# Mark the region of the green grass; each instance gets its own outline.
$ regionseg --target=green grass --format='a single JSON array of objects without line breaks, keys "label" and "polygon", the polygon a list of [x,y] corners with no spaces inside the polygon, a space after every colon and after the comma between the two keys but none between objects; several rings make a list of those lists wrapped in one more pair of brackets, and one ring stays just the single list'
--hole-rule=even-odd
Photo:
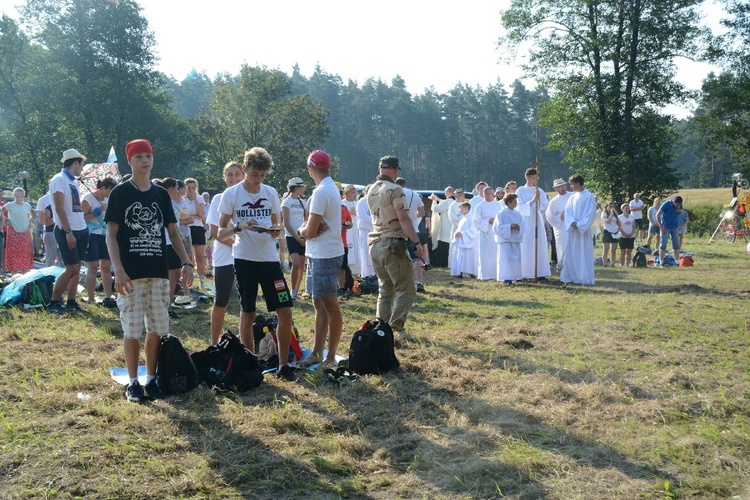
[{"label": "green grass", "polygon": [[[27,498],[175,498],[395,498],[744,498],[750,496],[750,343],[747,311],[750,283],[745,243],[712,242],[689,235],[685,249],[697,252],[693,269],[643,269],[597,268],[597,286],[590,287],[532,284],[504,288],[495,283],[451,278],[441,269],[426,273],[427,296],[421,294],[406,326],[418,340],[396,351],[403,368],[384,376],[369,376],[338,388],[324,384],[322,373],[308,373],[297,384],[268,379],[259,389],[240,395],[215,393],[204,386],[178,397],[143,405],[127,404],[123,388],[109,380],[108,367],[123,365],[121,328],[114,312],[93,307],[76,318],[10,309],[0,313],[0,497]],[[207,308],[186,311],[172,329],[192,351],[205,348],[209,338]],[[342,352],[361,322],[375,315],[373,296],[342,300],[345,322]],[[312,343],[312,305],[302,302],[293,311],[304,344]],[[227,326],[236,331],[237,310],[230,309]],[[91,395],[89,400],[78,399],[79,392]]]}]

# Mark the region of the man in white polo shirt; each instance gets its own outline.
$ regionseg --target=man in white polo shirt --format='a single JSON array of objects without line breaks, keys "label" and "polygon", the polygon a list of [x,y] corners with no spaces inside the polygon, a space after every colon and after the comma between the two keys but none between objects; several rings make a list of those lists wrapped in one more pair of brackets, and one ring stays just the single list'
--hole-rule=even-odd
[{"label": "man in white polo shirt", "polygon": [[[307,162],[308,173],[316,184],[308,203],[309,209],[309,219],[298,229],[298,234],[306,240],[306,254],[308,261],[306,290],[312,295],[315,312],[315,338],[312,354],[301,363],[305,366],[311,366],[322,362],[325,365],[336,365],[335,357],[342,330],[342,316],[338,301],[338,274],[343,262],[344,250],[341,234],[341,200],[338,190],[330,176],[330,157],[325,151],[315,150],[309,156]],[[323,355],[326,339],[328,339],[328,352],[324,360]]]},{"label": "man in white polo shirt", "polygon": [[[51,313],[70,312],[79,312],[81,309],[76,300],[79,272],[80,274],[81,261],[85,259],[89,238],[89,231],[84,218],[79,189],[78,178],[81,174],[86,158],[75,149],[69,149],[64,152],[62,157],[63,169],[51,179],[49,191],[52,198],[53,219],[55,224],[54,232],[62,260],[65,266],[65,271],[56,279],[50,303],[47,307],[47,311]],[[62,295],[67,289],[67,304],[63,308],[62,301]]]}]

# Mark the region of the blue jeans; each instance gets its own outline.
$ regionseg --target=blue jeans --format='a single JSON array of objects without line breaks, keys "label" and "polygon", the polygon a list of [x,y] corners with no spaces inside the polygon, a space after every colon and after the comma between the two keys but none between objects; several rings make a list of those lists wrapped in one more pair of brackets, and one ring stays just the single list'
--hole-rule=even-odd
[{"label": "blue jeans", "polygon": [[667,228],[661,233],[660,248],[662,250],[666,250],[668,237],[672,239],[672,246],[673,250],[680,250],[680,245],[679,230],[676,226],[675,228]]}]

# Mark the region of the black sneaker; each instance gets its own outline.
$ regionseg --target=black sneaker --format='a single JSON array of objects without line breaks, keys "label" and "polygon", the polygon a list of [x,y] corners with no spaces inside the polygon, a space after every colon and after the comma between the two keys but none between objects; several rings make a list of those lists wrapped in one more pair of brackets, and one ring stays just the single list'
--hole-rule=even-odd
[{"label": "black sneaker", "polygon": [[297,378],[292,367],[288,365],[285,365],[277,369],[276,374],[276,379],[283,379],[291,382],[296,381]]},{"label": "black sneaker", "polygon": [[46,311],[51,314],[57,314],[65,312],[61,301],[52,301],[46,306]]},{"label": "black sneaker", "polygon": [[102,304],[104,307],[111,308],[116,308],[117,304],[115,299],[111,297],[107,297],[103,299]]},{"label": "black sneaker", "polygon": [[429,264],[424,264],[422,267],[424,271],[428,271],[432,269],[432,266]]},{"label": "black sneaker", "polygon": [[173,310],[169,310],[168,312],[169,318],[175,320],[179,319],[179,315],[174,311]]},{"label": "black sneaker", "polygon": [[133,402],[142,403],[144,396],[143,389],[139,382],[135,380],[135,382],[127,387],[126,393],[126,397],[129,402]]},{"label": "black sneaker", "polygon": [[68,301],[65,306],[65,312],[72,313],[77,313],[82,312],[82,309],[76,301]]},{"label": "black sneaker", "polygon": [[416,290],[417,292],[422,293],[426,293],[423,283],[417,283]]},{"label": "black sneaker", "polygon": [[163,394],[158,386],[156,379],[154,378],[143,388],[145,392],[145,397],[155,400],[164,399],[164,395]]}]

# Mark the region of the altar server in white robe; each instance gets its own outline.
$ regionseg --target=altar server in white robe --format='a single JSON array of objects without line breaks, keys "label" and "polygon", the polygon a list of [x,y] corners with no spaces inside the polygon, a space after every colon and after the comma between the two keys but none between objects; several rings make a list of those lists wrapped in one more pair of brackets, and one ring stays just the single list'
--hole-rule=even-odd
[{"label": "altar server in white robe", "polygon": [[[541,189],[537,189],[537,168],[528,168],[525,173],[527,184],[519,187],[516,192],[518,196],[518,210],[524,218],[526,230],[521,245],[522,275],[523,279],[537,279],[545,280],[551,273],[549,262],[548,245],[544,221],[540,212],[546,210],[548,199],[545,192]],[[535,243],[536,247],[537,265],[535,274]],[[538,229],[535,237],[535,223]]]},{"label": "altar server in white robe", "polygon": [[366,195],[370,185],[366,186],[362,197],[357,202],[356,209],[358,233],[358,244],[357,248],[358,252],[360,271],[360,276],[362,277],[375,275],[371,257],[369,253],[369,248],[367,242],[367,237],[369,233],[373,231],[372,216],[367,201]]},{"label": "altar server in white robe", "polygon": [[450,205],[448,212],[448,216],[452,224],[450,245],[449,248],[449,268],[456,250],[454,243],[455,240],[454,235],[457,229],[462,216],[459,207],[465,200],[465,193],[463,188],[457,188],[454,192],[455,201]]},{"label": "altar server in white robe", "polygon": [[493,227],[493,231],[497,247],[497,272],[496,279],[507,285],[522,278],[521,257],[521,250],[520,245],[523,239],[524,227],[523,218],[516,208],[518,203],[516,194],[508,193],[504,196],[505,207],[499,213]]},{"label": "altar server in white robe", "polygon": [[451,257],[450,276],[460,276],[463,274],[468,274],[474,276],[477,267],[476,250],[478,233],[470,214],[471,206],[469,202],[463,202],[458,205],[461,217],[458,223],[457,229],[453,236],[452,242],[454,250]]},{"label": "altar server in white robe", "polygon": [[347,236],[348,256],[347,261],[351,271],[355,274],[361,274],[359,262],[359,237],[357,211],[357,190],[355,186],[350,184],[345,187],[341,204],[347,208],[352,219],[352,227],[347,230]]},{"label": "altar server in white robe", "polygon": [[567,283],[586,284],[591,285],[595,284],[594,271],[594,251],[592,243],[592,221],[596,219],[596,200],[593,194],[584,187],[584,178],[579,174],[575,174],[568,179],[573,192],[566,206],[564,222],[566,233],[566,245],[565,252],[566,258],[561,273],[561,281]]},{"label": "altar server in white robe", "polygon": [[557,268],[560,269],[563,263],[565,239],[565,233],[563,220],[566,204],[572,193],[567,191],[566,182],[562,178],[554,180],[553,187],[557,194],[555,197],[551,199],[546,209],[546,217],[554,232],[557,257]]},{"label": "altar server in white robe", "polygon": [[473,211],[473,220],[478,232],[478,263],[477,278],[481,280],[495,280],[497,273],[497,246],[494,236],[492,227],[495,221],[500,208],[498,203],[495,199],[495,190],[490,186],[484,188],[483,197],[483,201],[477,204]]}]

